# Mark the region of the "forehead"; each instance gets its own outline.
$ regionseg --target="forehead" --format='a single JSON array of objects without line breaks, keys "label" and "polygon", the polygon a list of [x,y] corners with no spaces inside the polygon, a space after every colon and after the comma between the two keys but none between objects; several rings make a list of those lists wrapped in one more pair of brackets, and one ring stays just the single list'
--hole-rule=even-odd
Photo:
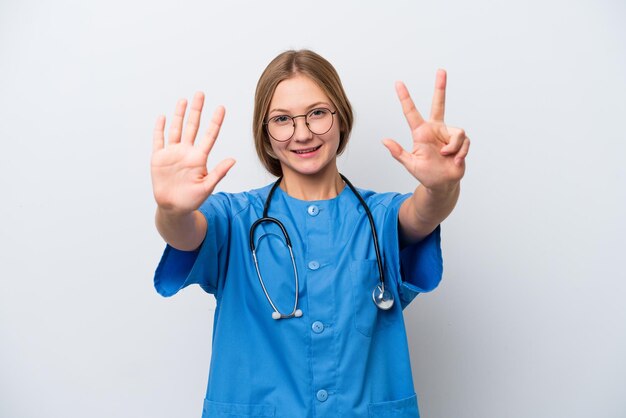
[{"label": "forehead", "polygon": [[281,81],[276,88],[269,106],[269,110],[278,109],[282,109],[292,111],[301,111],[305,110],[312,104],[322,102],[331,103],[330,99],[318,85],[310,78],[304,75],[299,74],[291,78]]}]

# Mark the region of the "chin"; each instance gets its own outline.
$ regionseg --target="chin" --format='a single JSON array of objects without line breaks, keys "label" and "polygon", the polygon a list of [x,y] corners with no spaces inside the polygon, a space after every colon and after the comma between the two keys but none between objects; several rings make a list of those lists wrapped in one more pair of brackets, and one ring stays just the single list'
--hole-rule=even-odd
[{"label": "chin", "polygon": [[331,165],[330,163],[322,165],[318,164],[296,164],[288,166],[283,168],[283,173],[288,172],[292,174],[308,176],[315,176],[323,173],[328,170]]},{"label": "chin", "polygon": [[314,176],[324,171],[319,168],[301,168],[297,169],[292,167],[289,171],[290,171],[294,174],[309,176]]}]

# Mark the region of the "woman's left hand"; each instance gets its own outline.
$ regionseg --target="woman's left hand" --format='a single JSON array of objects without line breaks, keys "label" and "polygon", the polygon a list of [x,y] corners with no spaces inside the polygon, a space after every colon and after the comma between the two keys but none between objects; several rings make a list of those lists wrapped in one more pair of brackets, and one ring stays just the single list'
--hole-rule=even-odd
[{"label": "woman's left hand", "polygon": [[390,139],[382,141],[394,158],[400,162],[423,186],[433,191],[447,191],[457,186],[465,172],[465,158],[469,152],[470,141],[463,129],[447,126],[444,122],[446,82],[446,72],[438,69],[434,91],[430,119],[426,122],[416,108],[405,85],[401,82],[396,82],[396,92],[401,103],[404,114],[411,130],[413,141],[413,147],[411,153],[404,150],[401,145]]}]

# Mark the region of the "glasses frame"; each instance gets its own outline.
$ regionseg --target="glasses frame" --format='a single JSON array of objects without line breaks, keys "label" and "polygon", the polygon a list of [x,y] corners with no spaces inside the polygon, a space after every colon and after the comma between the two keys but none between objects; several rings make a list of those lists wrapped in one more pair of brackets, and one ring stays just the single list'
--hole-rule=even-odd
[{"label": "glasses frame", "polygon": [[[269,137],[274,140],[282,143],[287,142],[291,140],[295,134],[296,128],[296,118],[305,117],[305,124],[308,130],[315,135],[323,135],[330,131],[334,124],[334,116],[337,112],[325,107],[319,107],[312,109],[305,114],[292,116],[288,115],[280,115],[272,117],[268,121],[263,123],[265,127]],[[284,140],[280,140],[272,136],[271,132],[270,134],[269,124],[271,120],[280,116],[285,116],[289,117],[292,121],[293,133],[289,138]],[[330,126],[327,131],[320,133],[314,132],[310,127],[308,120],[308,115],[317,110],[326,110],[330,112],[331,116],[331,122]]]}]

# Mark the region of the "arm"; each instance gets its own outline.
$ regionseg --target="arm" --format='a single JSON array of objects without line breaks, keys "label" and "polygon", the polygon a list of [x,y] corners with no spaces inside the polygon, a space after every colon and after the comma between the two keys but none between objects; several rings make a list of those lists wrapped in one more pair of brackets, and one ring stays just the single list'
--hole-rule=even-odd
[{"label": "arm", "polygon": [[453,210],[460,194],[460,183],[448,191],[435,191],[428,189],[422,185],[418,186],[412,196],[404,202],[400,208],[399,215],[399,222],[401,235],[403,242],[410,244],[410,243],[417,242],[429,235]]},{"label": "arm", "polygon": [[164,135],[165,117],[159,116],[154,130],[153,149],[151,169],[154,196],[157,203],[155,221],[157,229],[166,242],[176,249],[187,251],[195,250],[203,242],[207,229],[206,217],[197,209],[210,196],[218,182],[223,178],[235,162],[232,158],[220,162],[210,173],[206,167],[209,153],[218,135],[224,116],[224,107],[219,107],[215,112],[205,135],[198,143],[194,144],[199,125],[204,99],[204,95],[199,92],[194,97],[184,134],[182,128],[187,103],[184,99],[178,102],[168,136],[168,143],[166,148]]},{"label": "arm", "polygon": [[402,239],[406,243],[417,242],[430,234],[454,209],[460,193],[460,183],[465,171],[465,158],[469,151],[470,141],[463,129],[450,127],[444,124],[446,72],[440,69],[437,74],[431,112],[430,120],[425,121],[416,108],[404,84],[399,81],[396,85],[396,90],[413,137],[413,150],[409,153],[396,142],[389,139],[384,141],[384,145],[388,148],[394,158],[404,165],[407,170],[421,183],[410,198],[403,203],[399,212],[399,222]]},{"label": "arm", "polygon": [[198,248],[204,239],[207,229],[207,222],[205,217],[199,210],[183,215],[177,215],[168,213],[161,208],[157,207],[155,218],[156,227],[158,231],[163,238],[170,246],[183,251],[192,251]]}]

